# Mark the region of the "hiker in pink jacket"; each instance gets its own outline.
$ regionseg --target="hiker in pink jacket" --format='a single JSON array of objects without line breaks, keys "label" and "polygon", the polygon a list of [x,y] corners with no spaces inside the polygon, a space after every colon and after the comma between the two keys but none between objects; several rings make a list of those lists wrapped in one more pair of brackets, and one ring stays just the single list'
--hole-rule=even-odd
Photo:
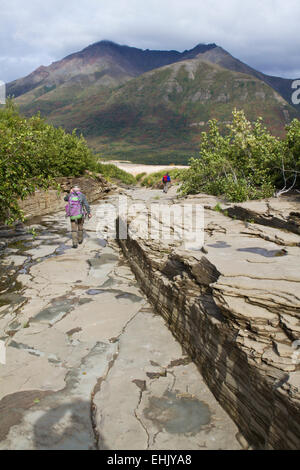
[{"label": "hiker in pink jacket", "polygon": [[79,186],[74,186],[71,190],[69,194],[65,196],[64,200],[68,202],[66,206],[66,216],[70,217],[73,248],[77,248],[79,243],[80,245],[83,241],[83,226],[86,215],[90,218],[91,216],[90,207],[87,200],[85,195],[80,190]]}]

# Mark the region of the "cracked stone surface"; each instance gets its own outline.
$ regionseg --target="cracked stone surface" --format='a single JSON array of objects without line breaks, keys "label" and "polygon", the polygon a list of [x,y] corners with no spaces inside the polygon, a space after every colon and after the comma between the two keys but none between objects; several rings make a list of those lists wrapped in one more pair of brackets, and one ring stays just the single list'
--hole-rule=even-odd
[{"label": "cracked stone surface", "polygon": [[[237,424],[251,445],[260,449],[298,449],[300,442],[299,406],[300,402],[300,294],[300,249],[299,196],[279,200],[257,201],[236,205],[224,204],[216,197],[198,194],[184,199],[177,199],[173,187],[161,202],[204,206],[204,243],[189,249],[181,240],[167,239],[163,240],[145,239],[148,228],[148,210],[141,210],[136,232],[120,242],[124,253],[149,301],[163,317],[175,336],[198,366],[210,389]],[[158,191],[149,191],[146,195],[141,189],[131,191],[135,202],[143,201],[148,205],[160,196]],[[182,223],[179,219],[172,225],[173,233],[179,231]],[[163,223],[157,216],[155,229],[158,233],[162,229]],[[126,222],[130,228],[132,222],[130,218]]]},{"label": "cracked stone surface", "polygon": [[[160,316],[155,315],[138,285],[136,279],[116,242],[112,239],[108,244],[97,237],[96,229],[97,223],[96,216],[86,223],[84,242],[77,250],[72,249],[68,223],[62,211],[38,218],[32,225],[36,232],[36,237],[22,234],[18,237],[4,238],[5,247],[0,260],[2,273],[0,299],[0,339],[6,343],[6,364],[0,366],[0,449],[175,449],[179,448],[196,449],[237,449],[242,447],[236,438],[238,429],[209,391],[195,365],[189,361]],[[190,429],[189,424],[191,415],[198,417]],[[93,214],[97,209],[99,202],[93,205]],[[105,202],[116,201],[113,196]]]},{"label": "cracked stone surface", "polygon": [[[155,314],[149,309],[139,312],[129,323],[124,334],[119,337],[117,355],[114,364],[100,390],[94,397],[96,426],[100,431],[98,444],[100,449],[132,449],[133,441],[136,449],[240,449],[240,445],[235,437],[238,431],[235,425],[216,401],[201,377],[195,365],[185,358],[181,347],[164,324],[163,318]],[[175,365],[181,361],[184,365]],[[119,400],[118,408],[115,404]]]}]

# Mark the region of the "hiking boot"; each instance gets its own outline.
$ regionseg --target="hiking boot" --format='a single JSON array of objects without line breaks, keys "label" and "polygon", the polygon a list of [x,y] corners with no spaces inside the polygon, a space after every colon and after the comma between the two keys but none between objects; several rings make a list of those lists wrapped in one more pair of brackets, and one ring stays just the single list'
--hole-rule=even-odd
[{"label": "hiking boot", "polygon": [[77,242],[80,244],[84,243],[83,242],[83,240]]},{"label": "hiking boot", "polygon": [[73,244],[72,248],[77,248],[79,246],[77,244]]}]

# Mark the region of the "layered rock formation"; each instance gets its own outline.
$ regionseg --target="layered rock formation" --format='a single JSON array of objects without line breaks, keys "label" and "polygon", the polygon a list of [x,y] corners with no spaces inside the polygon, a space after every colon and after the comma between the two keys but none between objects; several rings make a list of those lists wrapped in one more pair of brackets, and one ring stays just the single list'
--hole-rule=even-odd
[{"label": "layered rock formation", "polygon": [[300,235],[300,195],[294,195],[292,196],[286,196],[279,198],[271,198],[264,201],[251,201],[244,203],[230,205],[227,210],[229,216],[243,220],[256,222],[263,225],[286,230]]},{"label": "layered rock formation", "polygon": [[[300,440],[300,351],[296,350],[300,343],[300,271],[299,235],[288,232],[290,226],[288,218],[282,230],[232,219],[219,212],[211,210],[216,204],[216,198],[198,195],[181,202],[206,206],[205,215],[205,245],[195,250],[187,249],[181,240],[154,240],[145,237],[142,227],[148,227],[149,222],[147,209],[139,215],[139,230],[119,242],[143,290],[154,307],[164,318],[175,336],[198,367],[214,395],[236,423],[250,444],[257,449],[299,449]],[[273,213],[269,204],[269,220],[279,218],[278,213]],[[170,204],[174,202],[171,193],[163,202]],[[157,231],[163,227],[158,217],[155,221]],[[143,198],[143,193],[134,192],[134,199]],[[174,234],[181,228],[173,224]]]}]

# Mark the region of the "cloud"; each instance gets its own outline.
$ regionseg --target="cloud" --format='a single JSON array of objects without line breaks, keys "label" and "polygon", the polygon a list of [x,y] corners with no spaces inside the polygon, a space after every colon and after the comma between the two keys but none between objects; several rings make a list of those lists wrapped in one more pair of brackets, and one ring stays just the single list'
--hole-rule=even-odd
[{"label": "cloud", "polygon": [[47,65],[102,39],[109,39],[119,43],[142,48],[157,49],[175,49],[181,51],[191,48],[200,42],[207,43],[215,42],[236,57],[252,66],[266,73],[294,78],[300,77],[298,19],[300,15],[300,3],[296,0],[243,0],[187,0],[183,2],[179,0],[117,0],[88,0],[84,2],[77,0],[52,0],[48,3],[37,0],[27,0],[26,5],[20,0],[2,0],[0,24],[0,79],[7,81],[26,75],[41,65]]}]

